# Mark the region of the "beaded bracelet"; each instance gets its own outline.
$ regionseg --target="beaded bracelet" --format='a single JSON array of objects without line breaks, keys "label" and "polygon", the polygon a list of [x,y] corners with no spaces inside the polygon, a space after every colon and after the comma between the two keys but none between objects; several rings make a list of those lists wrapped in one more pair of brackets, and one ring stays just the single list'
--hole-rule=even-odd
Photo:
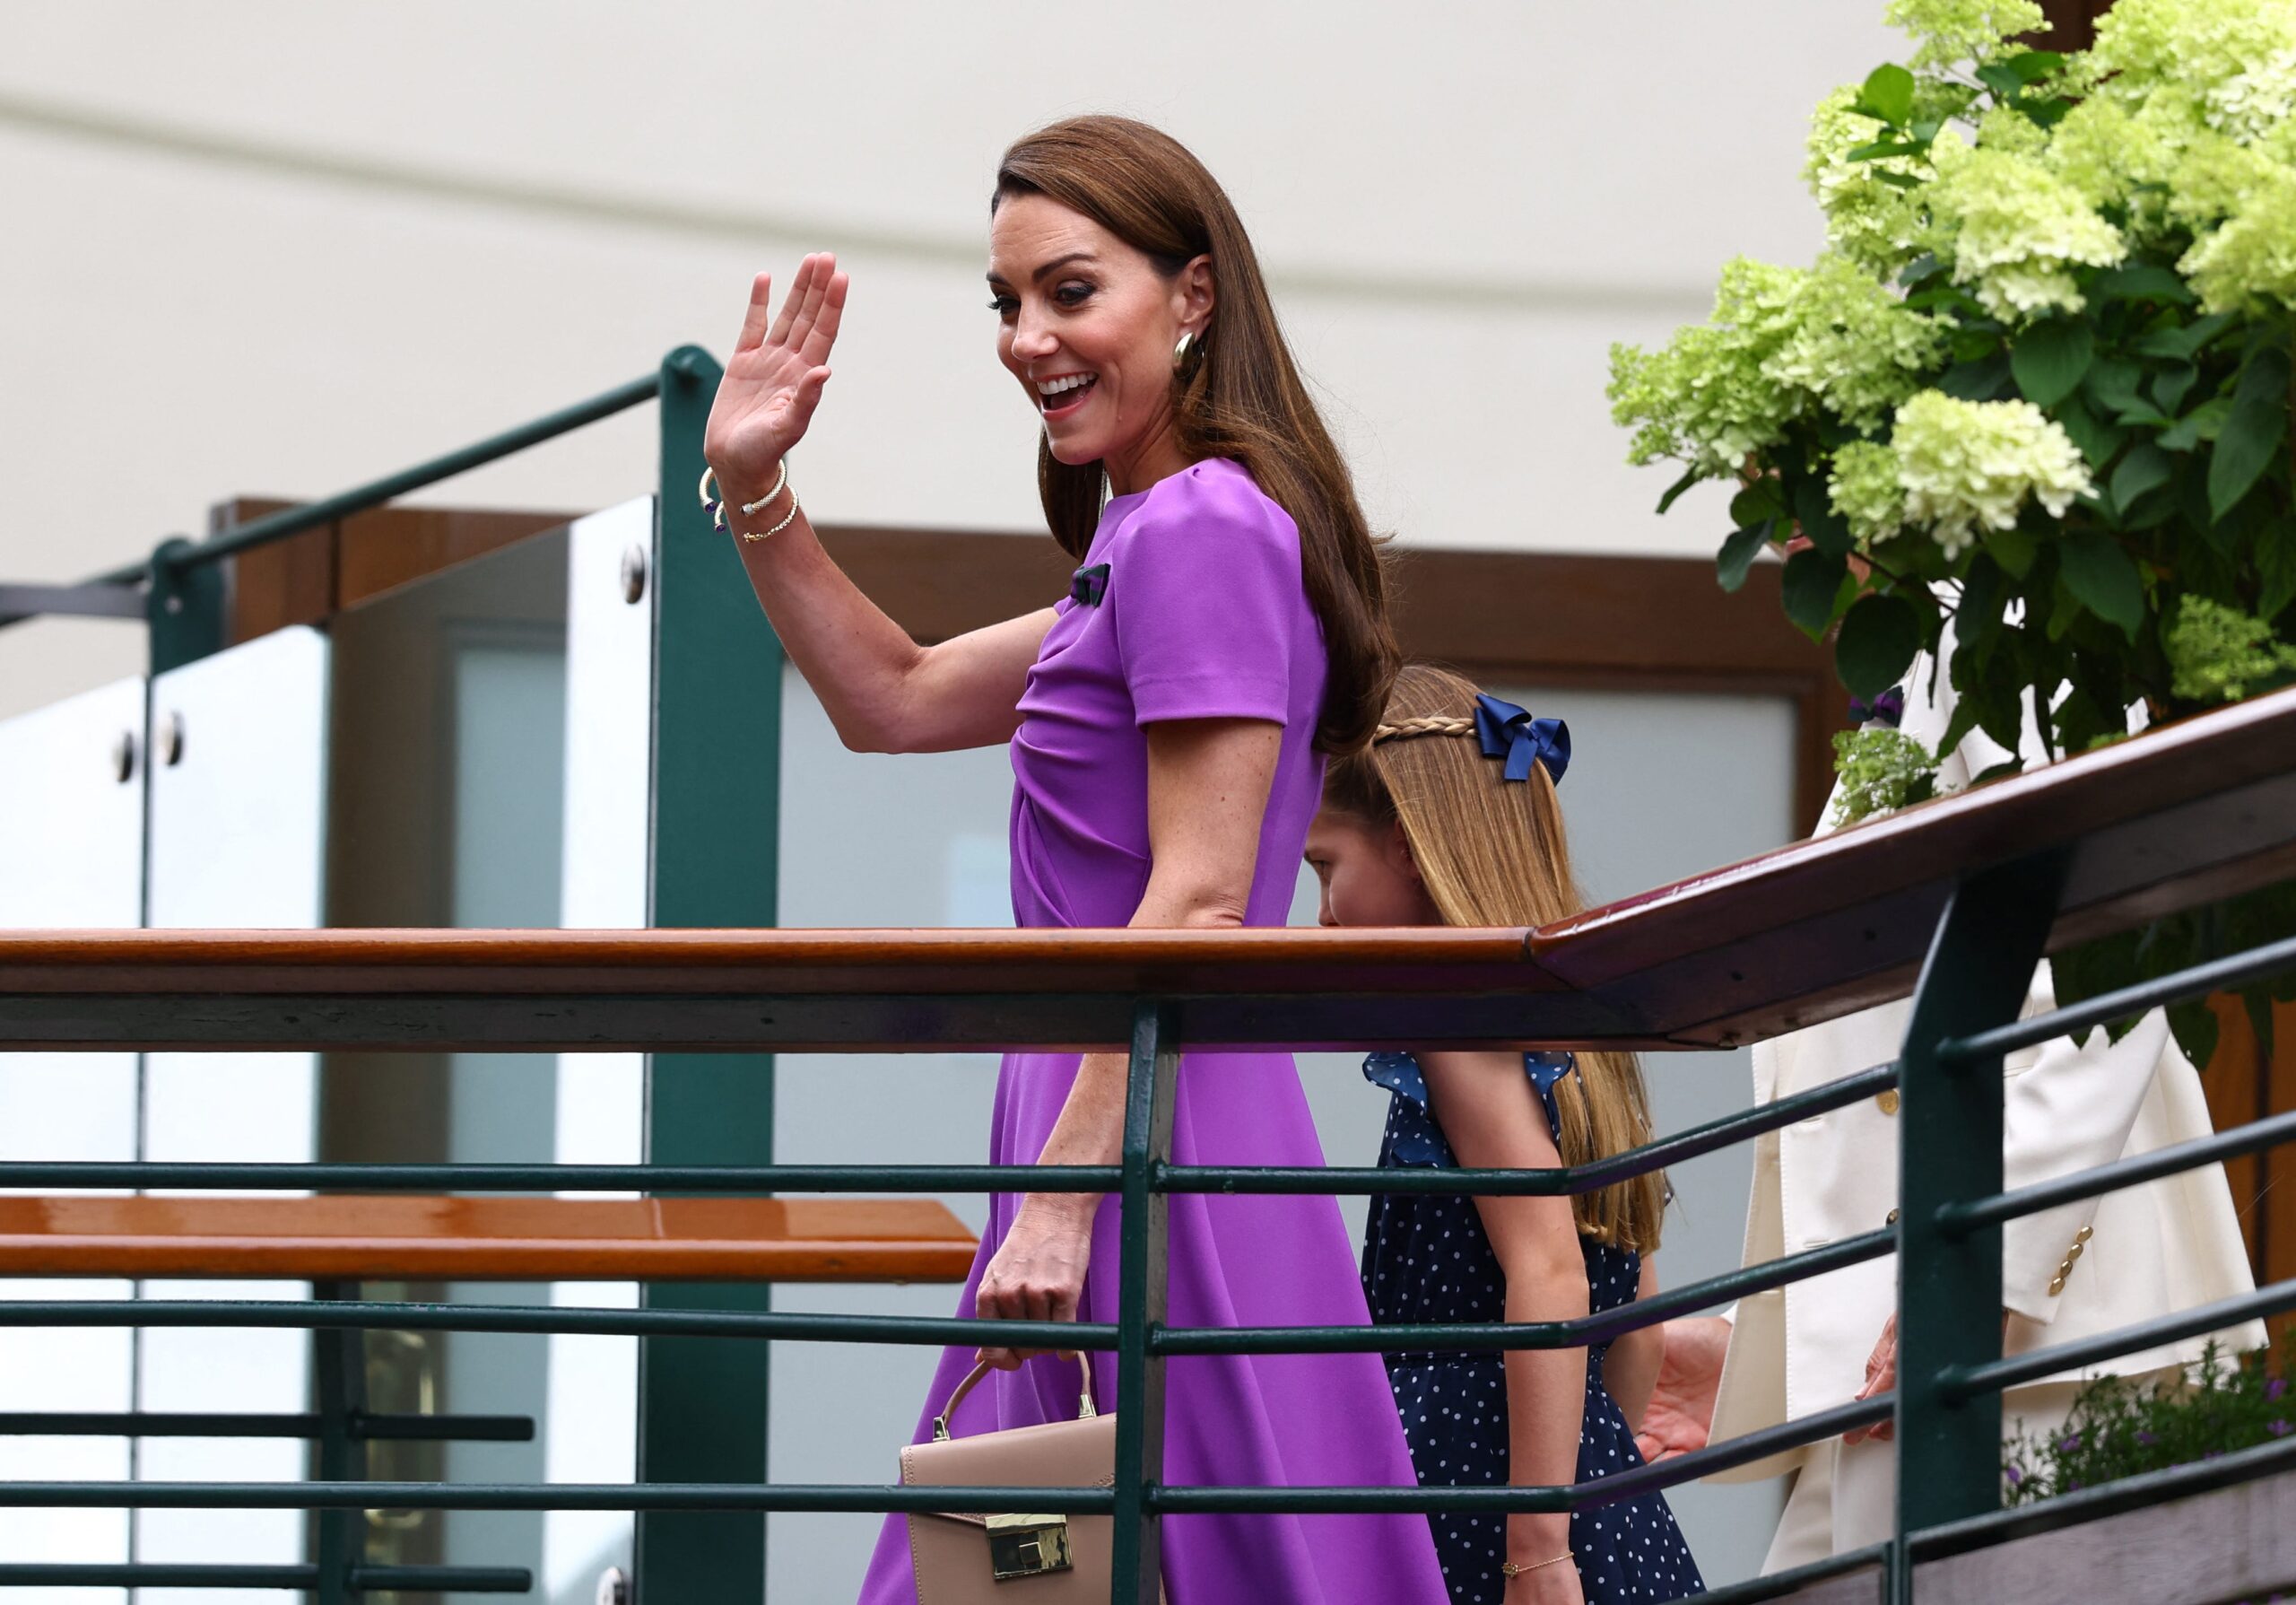
[{"label": "beaded bracelet", "polygon": [[[788,512],[768,530],[739,532],[745,542],[763,541],[788,528],[801,509],[797,494],[790,484],[787,458],[783,458],[775,486],[764,496],[752,502],[742,504],[740,510],[745,516],[752,516],[771,503],[787,487],[791,504]],[[698,489],[701,507],[710,516],[715,528],[722,532],[729,528],[725,504],[715,493],[714,468],[705,467]]]}]

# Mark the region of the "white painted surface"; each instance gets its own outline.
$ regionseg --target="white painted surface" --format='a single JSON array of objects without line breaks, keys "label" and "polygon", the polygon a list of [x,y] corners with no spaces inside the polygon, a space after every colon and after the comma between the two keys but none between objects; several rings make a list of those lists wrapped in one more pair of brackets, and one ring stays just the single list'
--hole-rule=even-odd
[{"label": "white painted surface", "polygon": [[[134,928],[141,919],[144,683],[132,678],[0,723],[0,927]],[[131,1054],[0,1054],[0,1159],[131,1162],[135,1155],[137,1056]],[[0,1410],[126,1411],[133,1407],[133,1334],[126,1329],[0,1329]],[[31,1563],[118,1563],[128,1558],[129,1516],[123,1511],[0,1509],[0,1557]],[[125,1438],[0,1438],[0,1480],[120,1480],[130,1475],[130,1444]],[[0,1279],[0,1300],[125,1299],[132,1294],[124,1279]],[[91,1605],[123,1599],[122,1590],[47,1590],[57,1605]],[[122,780],[115,768],[115,746],[123,737],[136,744],[131,772]]]},{"label": "white painted surface", "polygon": [[[648,903],[653,600],[651,578],[636,605],[625,601],[622,580],[625,554],[652,550],[652,501],[644,497],[579,520],[571,529],[568,563],[563,812],[560,919],[569,928],[638,928],[647,924]],[[621,1481],[635,1479],[638,1398],[636,1339],[555,1334],[548,1339],[548,1400],[543,1429],[547,1478],[552,1481]],[[643,1158],[644,1056],[633,1052],[559,1056],[554,1159],[564,1164],[635,1164]],[[627,1512],[552,1512],[544,1516],[541,1593],[550,1601],[585,1605],[606,1566],[630,1568],[632,1526]],[[556,1303],[602,1307],[636,1307],[635,1283],[557,1286]]]},{"label": "white painted surface", "polygon": [[[321,920],[327,731],[327,641],[317,632],[298,627],[266,636],[156,678],[152,697],[155,731],[179,716],[184,737],[178,763],[160,762],[152,777],[149,918],[153,927],[313,928]],[[144,1157],[156,1161],[307,1162],[316,1157],[316,1055],[227,1052],[147,1056]],[[294,1330],[148,1329],[140,1335],[140,1403],[145,1409],[292,1412],[309,1408],[309,1335]],[[265,1564],[302,1560],[305,1518],[297,1511],[181,1511],[141,1512],[136,1518],[137,1558],[149,1561]],[[149,1479],[295,1480],[304,1477],[306,1445],[291,1440],[147,1439],[141,1447],[137,1474]],[[140,1294],[149,1299],[292,1299],[309,1296],[309,1285],[291,1282],[145,1281]],[[139,1590],[140,1605],[215,1605],[276,1598],[265,1592]]]},{"label": "white painted surface", "polygon": [[[1808,109],[1829,90],[1905,51],[1873,0],[1646,0],[1632,8],[1470,0],[1401,13],[1373,0],[1239,0],[1209,12],[1019,3],[995,11],[875,0],[816,9],[720,0],[646,9],[414,0],[385,9],[117,1],[18,10],[0,58],[0,304],[39,311],[0,322],[3,573],[64,580],[134,558],[230,493],[324,493],[434,454],[648,370],[676,343],[729,344],[748,275],[836,248],[857,283],[831,390],[799,464],[806,506],[825,520],[1034,530],[1033,415],[996,364],[983,288],[985,203],[998,153],[1018,134],[1062,114],[1117,109],[1162,124],[1197,150],[1231,192],[1273,275],[1282,312],[1352,456],[1375,522],[1426,544],[1617,551],[1709,551],[1718,502],[1653,517],[1664,474],[1629,470],[1602,391],[1609,342],[1653,340],[1707,310],[1718,266],[1735,253],[1805,262],[1821,233],[1798,174]],[[449,503],[603,507],[653,483],[653,423],[643,411],[428,493]],[[0,631],[0,711],[34,706],[135,667],[134,626],[95,622]]]}]

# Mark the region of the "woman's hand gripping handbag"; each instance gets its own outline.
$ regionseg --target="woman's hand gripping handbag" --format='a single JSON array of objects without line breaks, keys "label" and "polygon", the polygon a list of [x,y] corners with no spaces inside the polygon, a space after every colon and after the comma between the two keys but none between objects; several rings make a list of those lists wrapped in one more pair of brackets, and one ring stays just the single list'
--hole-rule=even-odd
[{"label": "woman's hand gripping handbag", "polygon": [[[1111,1596],[1113,1517],[1107,1515],[1066,1515],[1031,1511],[1003,1513],[911,1512],[907,1522],[919,1605],[1099,1605]],[[978,1364],[956,1389],[934,1423],[932,1441],[901,1450],[901,1481],[905,1486],[1109,1487],[1114,1483],[1116,1416],[1098,1414],[1091,1392],[1090,1362],[1080,1358],[1083,1377],[1079,1418],[952,1438],[948,1426],[960,1403],[989,1369]]]}]

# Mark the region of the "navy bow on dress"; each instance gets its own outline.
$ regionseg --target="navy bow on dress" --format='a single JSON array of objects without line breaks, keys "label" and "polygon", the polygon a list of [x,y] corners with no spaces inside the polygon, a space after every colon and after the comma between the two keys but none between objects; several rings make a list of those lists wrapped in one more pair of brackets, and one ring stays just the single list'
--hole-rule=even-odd
[{"label": "navy bow on dress", "polygon": [[1504,778],[1510,781],[1527,781],[1534,762],[1544,763],[1552,783],[1560,783],[1570,762],[1570,746],[1567,724],[1560,719],[1532,717],[1525,709],[1483,693],[1476,697],[1475,732],[1484,756],[1505,759]]}]

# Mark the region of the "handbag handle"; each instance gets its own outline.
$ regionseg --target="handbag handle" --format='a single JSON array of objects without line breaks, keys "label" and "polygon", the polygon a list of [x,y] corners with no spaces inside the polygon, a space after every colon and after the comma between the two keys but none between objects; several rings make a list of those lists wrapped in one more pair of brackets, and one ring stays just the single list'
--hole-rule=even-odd
[{"label": "handbag handle", "polygon": [[[978,1362],[954,1389],[944,1408],[933,1419],[932,1437],[935,1442],[949,1441],[952,1436],[948,1425],[962,1400],[992,1367],[984,1360]],[[1088,1357],[1081,1353],[1076,1356],[1082,1374],[1083,1381],[1078,1419],[1092,1418],[1098,1415],[1093,1391],[1091,1373]]]}]

